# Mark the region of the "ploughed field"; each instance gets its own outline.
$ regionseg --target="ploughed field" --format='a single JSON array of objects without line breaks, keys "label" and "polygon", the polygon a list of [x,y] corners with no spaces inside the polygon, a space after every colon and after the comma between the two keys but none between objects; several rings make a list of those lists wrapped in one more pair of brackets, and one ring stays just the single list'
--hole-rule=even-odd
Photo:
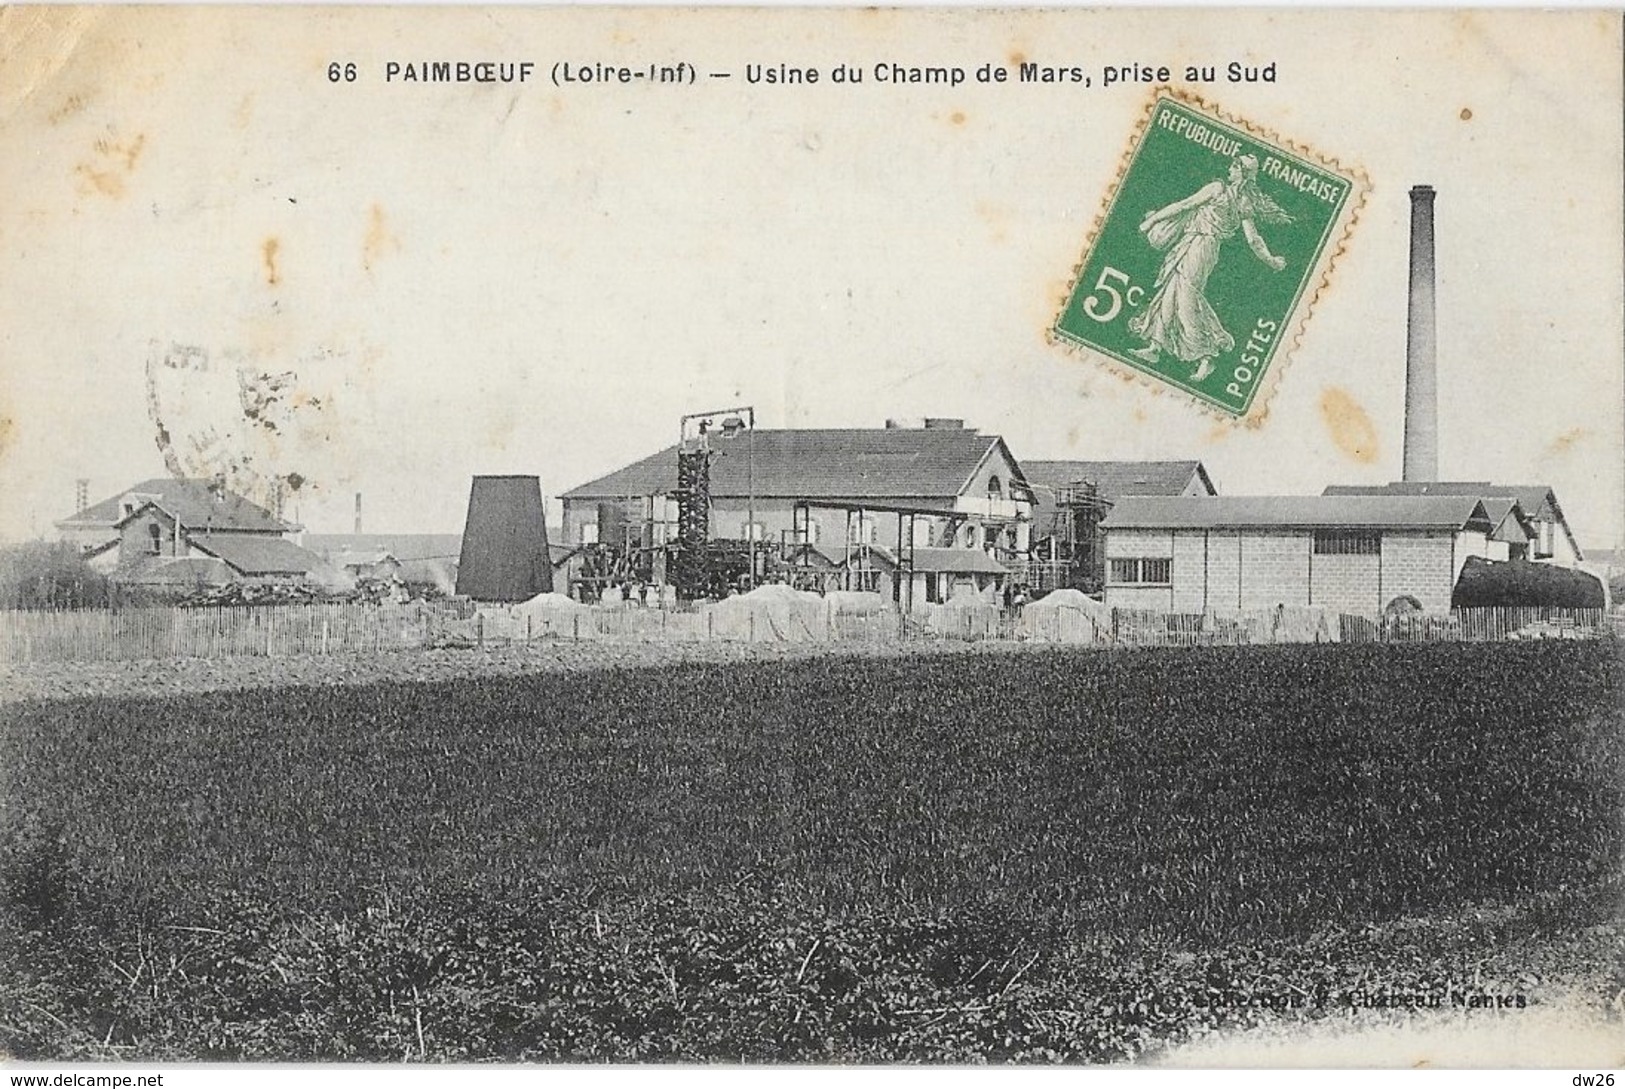
[{"label": "ploughed field", "polygon": [[1522,1008],[1572,986],[1612,995],[1621,965],[1566,962],[1564,950],[1617,946],[1625,835],[1624,663],[1615,643],[1317,646],[692,663],[444,681],[14,703],[0,706],[0,1048],[20,1058],[745,1060],[1110,1060],[1139,1057],[1216,1028],[1335,1015],[1437,995],[1445,1006]]}]

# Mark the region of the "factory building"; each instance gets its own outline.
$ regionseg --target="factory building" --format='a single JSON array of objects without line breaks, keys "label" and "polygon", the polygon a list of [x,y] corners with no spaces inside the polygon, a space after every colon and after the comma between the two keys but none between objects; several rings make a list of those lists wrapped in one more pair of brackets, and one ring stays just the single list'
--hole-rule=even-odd
[{"label": "factory building", "polygon": [[[852,549],[875,546],[893,555],[913,549],[972,548],[1013,563],[1028,549],[1033,497],[1021,468],[1000,436],[983,434],[956,419],[930,419],[919,425],[867,429],[786,429],[720,428],[709,436],[709,536],[713,539],[766,542],[782,552],[809,546],[834,563],[845,564]],[[646,548],[675,541],[678,521],[678,446],[672,446],[562,494],[564,541],[573,546],[599,543]]]},{"label": "factory building", "polygon": [[1472,496],[1382,495],[1378,496],[1124,497],[1104,519],[1107,570],[1106,603],[1115,607],[1178,613],[1205,613],[1287,606],[1324,606],[1353,614],[1374,615],[1396,606],[1417,607],[1430,612],[1448,612],[1457,578],[1469,557],[1486,557],[1496,525],[1480,500]]}]

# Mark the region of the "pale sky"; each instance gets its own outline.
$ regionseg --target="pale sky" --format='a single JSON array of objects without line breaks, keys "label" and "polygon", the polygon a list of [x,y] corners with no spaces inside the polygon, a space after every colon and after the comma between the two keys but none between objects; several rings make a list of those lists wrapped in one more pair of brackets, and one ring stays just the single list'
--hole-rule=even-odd
[{"label": "pale sky", "polygon": [[[183,464],[306,478],[296,514],[312,531],[346,531],[360,490],[369,531],[460,531],[472,473],[536,473],[550,496],[673,442],[682,412],[752,402],[762,426],[880,426],[887,416],[952,415],[1007,439],[1017,459],[1201,458],[1227,494],[1315,493],[1326,484],[1393,480],[1400,476],[1409,187],[1432,183],[1437,199],[1441,476],[1554,485],[1582,545],[1614,546],[1625,530],[1625,294],[1620,16],[1616,13],[1176,11],[1057,12],[414,9],[8,9],[0,18],[0,538],[38,534],[72,512],[75,479],[88,477],[93,501],[167,469],[157,442],[160,421]],[[1277,83],[1188,85],[1224,110],[1366,172],[1370,195],[1260,424],[1242,427],[1045,341],[1069,278],[1152,91],[1148,85],[1100,86],[1102,65],[1225,63],[1277,64]],[[1094,86],[876,84],[873,64],[1007,66],[1020,60],[1085,69]],[[532,61],[527,85],[385,84],[387,61]],[[552,85],[556,62],[696,66],[694,86]],[[747,84],[747,63],[819,67],[815,86]],[[237,371],[294,376],[280,389],[240,386]],[[180,345],[209,369],[154,368]],[[829,82],[838,62],[870,72],[861,86]],[[357,82],[329,82],[330,62],[356,62]]]}]

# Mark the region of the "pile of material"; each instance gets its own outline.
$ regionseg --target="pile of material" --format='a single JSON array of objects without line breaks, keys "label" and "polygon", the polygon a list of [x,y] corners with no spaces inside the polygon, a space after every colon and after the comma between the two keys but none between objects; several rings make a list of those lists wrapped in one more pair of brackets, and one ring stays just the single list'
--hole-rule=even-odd
[{"label": "pile of material", "polygon": [[1256,644],[1295,643],[1320,643],[1340,641],[1341,617],[1338,610],[1321,606],[1291,606],[1281,605],[1270,609],[1252,610],[1237,614],[1211,615],[1204,622],[1204,627],[1218,628],[1225,624],[1238,624],[1246,629],[1246,642]]},{"label": "pile of material", "polygon": [[715,639],[766,642],[805,642],[822,641],[829,637],[831,606],[825,599],[812,592],[796,590],[783,584],[769,584],[706,606],[708,636]]},{"label": "pile of material", "polygon": [[832,613],[839,615],[868,616],[887,612],[891,606],[887,598],[879,593],[855,591],[835,590],[823,595]]},{"label": "pile of material", "polygon": [[1000,609],[994,602],[994,595],[991,589],[979,592],[968,587],[960,587],[948,602],[938,605],[927,605],[925,611],[925,626],[931,633],[942,637],[975,638],[998,637],[1001,616]]},{"label": "pile of material", "polygon": [[525,601],[511,605],[483,605],[478,610],[479,630],[485,639],[515,641],[553,636],[585,638],[593,634],[592,614],[590,609],[559,593],[540,593]]},{"label": "pile of material", "polygon": [[533,635],[551,634],[575,635],[578,625],[583,636],[590,622],[590,609],[562,593],[553,592],[539,594],[510,608],[510,615],[522,626],[528,621]]},{"label": "pile of material", "polygon": [[1095,643],[1109,640],[1111,629],[1111,608],[1076,589],[1059,589],[1023,607],[1018,624],[1018,633],[1023,638],[1036,641],[1068,643]]}]

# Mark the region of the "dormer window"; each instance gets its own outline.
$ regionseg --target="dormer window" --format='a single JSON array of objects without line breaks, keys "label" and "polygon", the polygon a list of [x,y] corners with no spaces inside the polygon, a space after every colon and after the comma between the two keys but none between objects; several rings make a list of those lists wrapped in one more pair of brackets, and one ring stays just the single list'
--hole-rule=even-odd
[{"label": "dormer window", "polygon": [[136,508],[134,502],[127,500],[122,503],[122,517],[128,517],[133,514]]}]

